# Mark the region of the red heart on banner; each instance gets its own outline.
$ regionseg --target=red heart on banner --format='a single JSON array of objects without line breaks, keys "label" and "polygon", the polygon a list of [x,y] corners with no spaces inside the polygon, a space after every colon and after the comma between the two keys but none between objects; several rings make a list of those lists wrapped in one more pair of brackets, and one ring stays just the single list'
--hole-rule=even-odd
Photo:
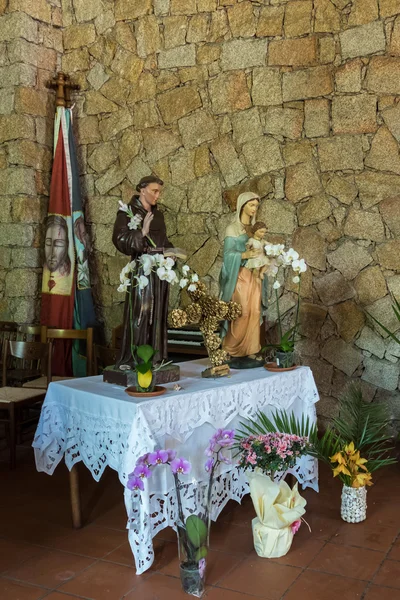
[{"label": "red heart on banner", "polygon": [[49,292],[51,292],[51,290],[55,287],[56,283],[53,279],[49,279],[48,284]]}]

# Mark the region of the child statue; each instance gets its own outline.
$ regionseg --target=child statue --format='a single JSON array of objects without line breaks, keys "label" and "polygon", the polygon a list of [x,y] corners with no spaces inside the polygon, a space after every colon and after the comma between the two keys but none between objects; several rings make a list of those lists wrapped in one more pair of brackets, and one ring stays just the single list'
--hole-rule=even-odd
[{"label": "child statue", "polygon": [[267,228],[265,224],[259,221],[254,224],[251,229],[252,235],[246,244],[247,250],[256,250],[258,255],[254,258],[248,258],[245,268],[252,270],[254,276],[259,277],[262,281],[270,263],[270,261],[264,251],[264,238],[267,232]]}]

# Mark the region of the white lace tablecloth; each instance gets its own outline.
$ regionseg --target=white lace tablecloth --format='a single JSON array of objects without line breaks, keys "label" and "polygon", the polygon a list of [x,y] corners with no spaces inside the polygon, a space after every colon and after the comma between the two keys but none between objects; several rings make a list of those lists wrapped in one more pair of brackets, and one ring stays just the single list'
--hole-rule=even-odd
[{"label": "white lace tablecloth", "polygon": [[[33,444],[37,470],[52,474],[63,457],[69,470],[76,462],[83,461],[97,482],[107,465],[118,472],[120,480],[125,489],[125,500],[128,516],[129,541],[134,555],[138,575],[150,567],[154,559],[152,539],[160,530],[175,523],[175,500],[173,479],[168,468],[157,467],[140,496],[126,489],[128,474],[132,472],[138,457],[157,448],[173,448],[193,464],[183,502],[189,511],[193,503],[190,482],[195,479],[206,485],[207,475],[204,470],[204,451],[211,436],[219,428],[240,428],[240,422],[255,417],[257,410],[264,410],[269,416],[275,410],[293,411],[297,417],[304,415],[316,422],[315,404],[318,400],[318,394],[311,371],[307,366],[283,373],[271,373],[262,368],[237,371],[232,369],[230,378],[210,379],[201,378],[201,371],[208,366],[207,359],[181,363],[181,391],[173,391],[173,384],[166,384],[166,395],[145,400],[128,396],[122,387],[104,383],[101,376],[51,383],[47,392]],[[232,465],[225,467],[215,482],[212,504],[212,517],[215,521],[229,499],[239,501],[249,492],[245,475]],[[318,490],[317,462],[309,457],[302,457],[292,472],[303,485]]]}]

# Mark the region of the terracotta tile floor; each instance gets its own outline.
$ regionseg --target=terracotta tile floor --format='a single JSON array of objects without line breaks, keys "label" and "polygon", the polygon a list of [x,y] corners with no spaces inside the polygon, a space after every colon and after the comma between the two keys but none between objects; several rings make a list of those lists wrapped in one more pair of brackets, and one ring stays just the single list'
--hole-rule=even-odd
[{"label": "terracotta tile floor", "polygon": [[[0,455],[0,600],[66,600],[70,599],[111,600],[178,600],[190,597],[182,593],[178,576],[177,544],[173,530],[164,530],[155,538],[156,558],[153,568],[140,577],[136,575],[125,528],[125,511],[122,499],[122,489],[114,472],[108,470],[97,485],[84,467],[80,469],[85,528],[73,531],[70,523],[68,478],[65,466],[60,465],[52,477],[36,472],[31,448],[20,448],[17,470],[9,472],[6,455]],[[306,518],[312,529],[311,534],[305,524],[301,527],[288,554],[280,559],[271,560],[258,558],[252,546],[251,521],[254,513],[249,496],[239,505],[231,501],[212,528],[206,600],[219,600],[400,600],[400,465],[377,474],[375,485],[368,490],[368,518],[363,524],[349,525],[339,519],[340,483],[332,479],[329,471],[322,469],[320,477],[320,494],[307,489],[303,494],[308,501]]]}]

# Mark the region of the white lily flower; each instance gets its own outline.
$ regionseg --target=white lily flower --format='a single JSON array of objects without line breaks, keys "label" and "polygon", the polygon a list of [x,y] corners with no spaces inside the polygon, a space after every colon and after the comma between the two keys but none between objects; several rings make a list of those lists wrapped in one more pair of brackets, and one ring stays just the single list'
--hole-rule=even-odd
[{"label": "white lily flower", "polygon": [[186,287],[188,283],[188,279],[186,278],[182,278],[179,283],[179,284],[182,289]]},{"label": "white lily flower", "polygon": [[130,280],[125,280],[125,282],[120,285],[117,289],[118,292],[125,293],[128,291],[128,288],[131,284]]},{"label": "white lily flower", "polygon": [[124,203],[120,200],[119,201],[119,210],[124,211],[122,212],[127,212],[128,210],[128,205]]},{"label": "white lily flower", "polygon": [[139,262],[142,266],[144,275],[146,276],[150,275],[150,274],[155,263],[154,257],[152,255],[148,254],[142,254],[140,258],[139,257]]},{"label": "white lily flower", "polygon": [[264,246],[265,253],[269,256],[272,256],[273,254],[273,245],[269,243]]},{"label": "white lily flower", "polygon": [[137,230],[139,227],[142,221],[142,217],[138,214],[137,214],[133,216],[132,216],[129,223],[128,224],[129,229],[132,230]]},{"label": "white lily flower", "polygon": [[139,290],[140,289],[144,289],[149,284],[149,280],[146,276],[142,275],[140,276],[135,276],[135,278],[138,283]]},{"label": "white lily flower", "polygon": [[292,263],[292,270],[298,273],[302,273],[306,271],[307,270],[307,266],[304,259],[299,259],[301,260],[294,260]]},{"label": "white lily flower", "polygon": [[197,287],[194,283],[190,284],[188,288],[187,288],[189,292],[193,292],[196,291]]},{"label": "white lily flower", "polygon": [[166,267],[160,266],[162,267],[158,267],[156,273],[160,280],[166,280],[168,271],[164,268]]},{"label": "white lily flower", "polygon": [[190,267],[188,265],[184,265],[182,268],[183,275],[184,273],[185,275],[190,271]]},{"label": "white lily flower", "polygon": [[193,282],[198,282],[199,280],[199,278],[197,274],[196,273],[192,275],[191,280]]},{"label": "white lily flower", "polygon": [[177,281],[177,276],[174,270],[167,269],[167,272],[166,281],[168,281],[168,283],[173,284]]},{"label": "white lily flower", "polygon": [[291,261],[300,259],[299,258],[299,255],[297,251],[296,251],[292,248],[288,248],[290,249],[286,252],[286,256],[291,259]]},{"label": "white lily flower", "polygon": [[278,280],[276,280],[273,285],[273,289],[277,289],[276,290],[280,288],[281,286],[281,285]]},{"label": "white lily flower", "polygon": [[156,265],[160,267],[164,267],[165,265],[166,260],[163,254],[158,253],[153,255],[155,262]]},{"label": "white lily flower", "polygon": [[293,277],[292,281],[294,282],[292,283],[298,284],[300,282],[300,278],[299,276],[295,276],[296,277]]},{"label": "white lily flower", "polygon": [[175,262],[171,257],[167,257],[165,260],[165,268],[169,270],[173,268],[175,264]]}]

